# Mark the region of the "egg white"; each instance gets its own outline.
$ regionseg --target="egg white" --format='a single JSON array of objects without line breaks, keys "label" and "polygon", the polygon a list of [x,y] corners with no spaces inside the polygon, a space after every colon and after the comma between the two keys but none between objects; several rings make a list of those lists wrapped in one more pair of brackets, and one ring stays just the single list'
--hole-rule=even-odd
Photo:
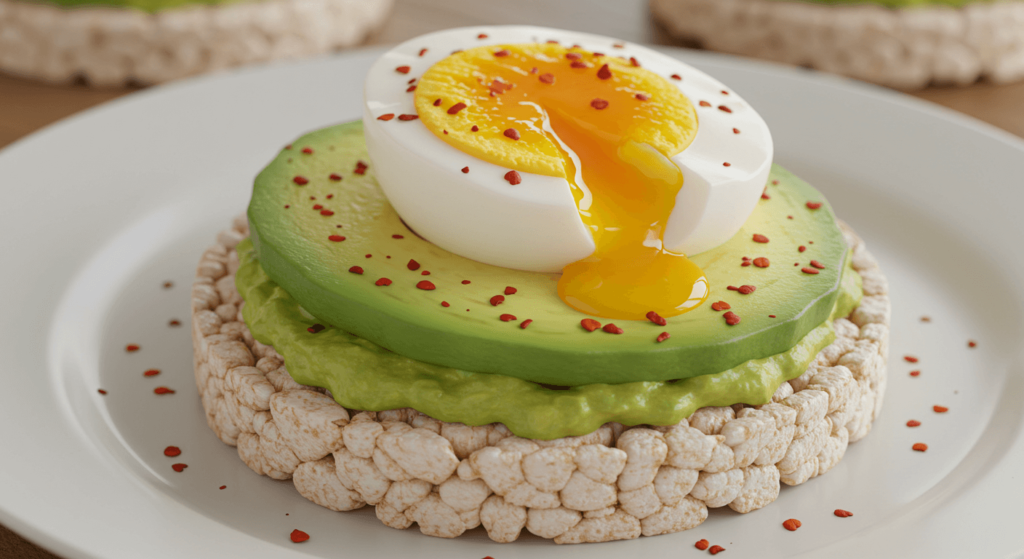
[{"label": "egg white", "polygon": [[[538,272],[558,272],[568,264],[591,255],[596,245],[583,222],[566,179],[521,172],[522,182],[513,186],[503,178],[510,169],[468,155],[435,136],[420,120],[400,121],[396,115],[415,114],[414,93],[406,92],[409,79],[418,78],[434,64],[458,50],[485,45],[541,42],[554,40],[611,56],[636,57],[643,67],[668,79],[695,105],[698,117],[698,132],[690,146],[670,159],[682,170],[684,181],[662,238],[667,250],[691,255],[714,248],[734,236],[753,211],[765,187],[773,156],[773,141],[765,122],[740,96],[710,76],[678,60],[648,48],[595,35],[531,26],[497,26],[450,29],[411,39],[382,55],[372,67],[365,82],[363,123],[369,155],[382,190],[403,220],[425,239],[453,253],[491,265]],[[383,122],[376,118],[391,112],[397,118]],[[395,71],[400,65],[412,68],[407,75]],[[670,78],[673,73],[683,78],[677,81]]]}]

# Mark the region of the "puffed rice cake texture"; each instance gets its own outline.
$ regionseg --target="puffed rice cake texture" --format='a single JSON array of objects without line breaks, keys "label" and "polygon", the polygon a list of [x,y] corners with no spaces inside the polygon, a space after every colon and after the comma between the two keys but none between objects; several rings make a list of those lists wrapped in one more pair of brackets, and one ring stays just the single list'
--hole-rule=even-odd
[{"label": "puffed rice cake texture", "polygon": [[769,403],[759,406],[705,407],[676,425],[626,427],[612,422],[587,435],[546,441],[517,438],[499,423],[474,427],[442,422],[410,409],[369,412],[344,409],[325,390],[296,384],[275,349],[254,340],[242,320],[243,301],[233,284],[239,261],[234,247],[248,235],[248,223],[240,216],[202,256],[191,292],[195,377],[210,428],[255,472],[279,480],[291,479],[297,491],[312,502],[338,512],[372,505],[383,524],[403,530],[415,523],[425,535],[451,539],[482,525],[492,541],[513,542],[525,530],[560,544],[620,540],[683,531],[700,525],[711,508],[727,506],[742,514],[762,508],[778,498],[781,483],[797,486],[832,469],[842,458],[848,446],[867,435],[880,410],[886,383],[890,312],[887,282],[873,256],[850,228],[840,224],[853,251],[853,265],[863,278],[864,299],[849,317],[835,320],[836,338],[801,376],[781,385]]},{"label": "puffed rice cake texture", "polygon": [[92,6],[65,8],[34,1],[0,0],[0,71],[53,83],[66,83],[80,77],[91,86],[114,87],[132,83],[148,85],[247,64],[314,56],[357,44],[386,20],[394,0],[251,0],[222,5],[194,5],[148,13],[133,9]]},{"label": "puffed rice cake texture", "polygon": [[960,8],[938,5],[915,6],[903,9],[894,9],[868,3],[854,3],[842,5],[780,0],[651,0],[650,9],[655,19],[675,38],[688,42],[695,42],[707,49],[813,68],[908,91],[933,84],[967,85],[981,78],[998,84],[1024,79],[1024,0],[977,1]]}]

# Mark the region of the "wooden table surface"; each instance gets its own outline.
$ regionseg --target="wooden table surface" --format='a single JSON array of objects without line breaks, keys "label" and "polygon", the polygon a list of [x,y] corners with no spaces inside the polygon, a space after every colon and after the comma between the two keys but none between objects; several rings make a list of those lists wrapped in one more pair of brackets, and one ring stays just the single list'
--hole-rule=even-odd
[{"label": "wooden table surface", "polygon": [[[369,44],[390,44],[442,28],[496,23],[541,25],[597,33],[641,43],[671,44],[671,40],[653,23],[647,13],[645,0],[561,0],[557,2],[541,0],[396,0],[395,9],[386,25],[369,39]],[[80,85],[52,86],[0,74],[0,148],[47,125],[82,110],[136,91],[132,88],[97,90]],[[1024,137],[1024,84],[998,85],[980,83],[966,88],[931,88],[911,94],[972,116]],[[39,559],[56,559],[53,555],[37,547],[0,525],[0,558]]]}]

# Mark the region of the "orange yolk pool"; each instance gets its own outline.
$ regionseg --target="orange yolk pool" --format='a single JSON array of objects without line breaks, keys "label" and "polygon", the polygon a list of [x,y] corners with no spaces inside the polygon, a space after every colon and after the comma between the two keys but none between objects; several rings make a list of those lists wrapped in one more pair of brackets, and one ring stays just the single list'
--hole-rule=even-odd
[{"label": "orange yolk pool", "polygon": [[531,44],[480,47],[451,55],[431,68],[416,85],[416,104],[421,120],[440,138],[470,155],[519,171],[567,178],[584,224],[590,229],[597,249],[591,256],[564,267],[557,291],[564,302],[585,313],[604,318],[641,320],[652,310],[666,318],[692,310],[706,299],[709,289],[703,271],[683,255],[664,250],[661,239],[684,179],[679,169],[668,159],[689,145],[696,133],[697,123],[692,105],[673,84],[629,61],[550,44]]}]

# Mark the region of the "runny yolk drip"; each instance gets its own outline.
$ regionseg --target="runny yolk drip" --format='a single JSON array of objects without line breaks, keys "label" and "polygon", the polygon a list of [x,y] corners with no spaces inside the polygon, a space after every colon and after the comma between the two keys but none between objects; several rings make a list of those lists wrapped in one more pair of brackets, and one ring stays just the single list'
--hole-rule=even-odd
[{"label": "runny yolk drip", "polygon": [[[591,231],[597,248],[591,256],[564,267],[557,291],[564,302],[585,313],[604,318],[641,320],[652,310],[665,317],[683,314],[706,300],[709,285],[701,269],[683,255],[664,250],[662,237],[683,181],[682,172],[653,143],[672,156],[691,142],[696,130],[695,116],[687,121],[689,101],[661,77],[620,60],[555,45],[509,45],[473,49],[457,55],[462,65],[443,75],[448,98],[436,104],[437,88],[426,87],[439,64],[425,74],[417,91],[417,108],[425,124],[433,129],[440,121],[448,132],[440,138],[479,157],[523,171],[566,176],[584,223]],[[460,101],[469,109],[452,115],[446,110]],[[438,115],[423,116],[433,109]]]}]

